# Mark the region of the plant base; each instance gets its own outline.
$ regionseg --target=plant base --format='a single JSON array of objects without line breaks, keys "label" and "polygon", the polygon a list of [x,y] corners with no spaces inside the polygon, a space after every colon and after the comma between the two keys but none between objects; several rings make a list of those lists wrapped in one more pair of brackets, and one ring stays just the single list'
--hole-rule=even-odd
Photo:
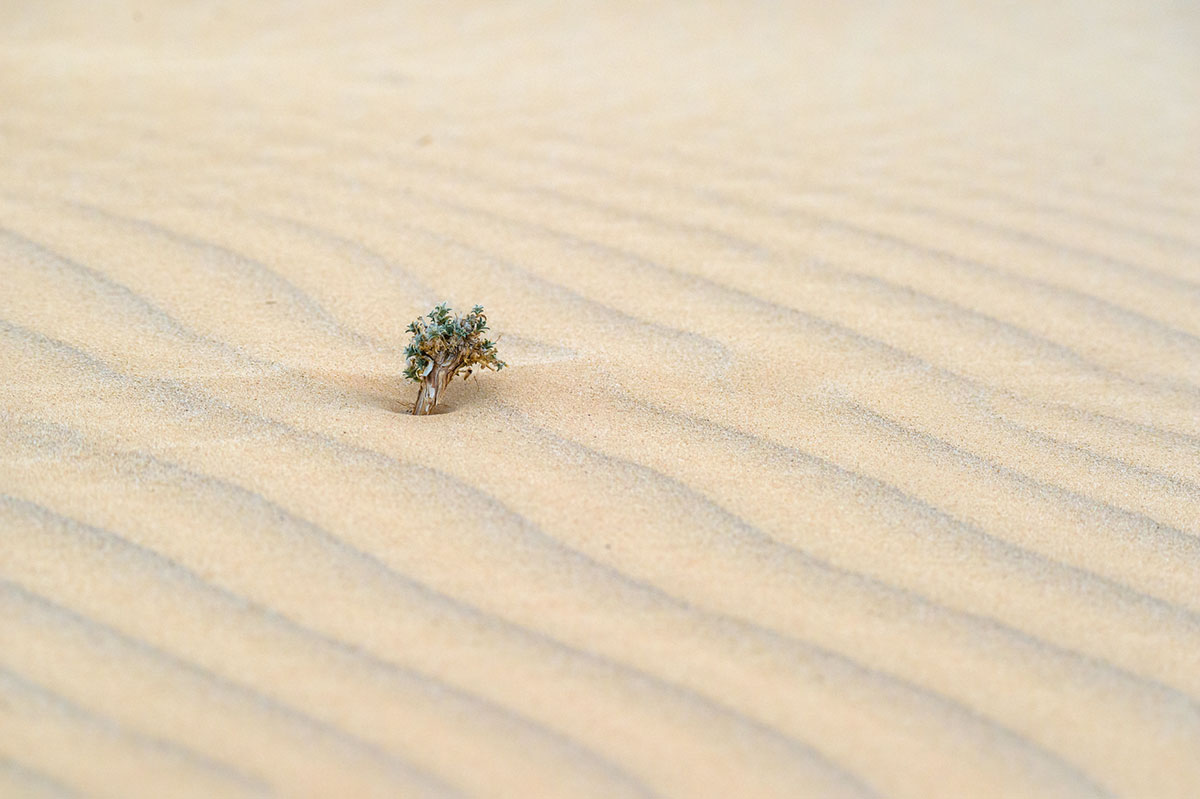
[{"label": "plant base", "polygon": [[412,411],[413,415],[428,415],[433,411],[446,385],[453,378],[454,370],[448,366],[440,366],[433,369],[430,374],[421,381],[418,395]]}]

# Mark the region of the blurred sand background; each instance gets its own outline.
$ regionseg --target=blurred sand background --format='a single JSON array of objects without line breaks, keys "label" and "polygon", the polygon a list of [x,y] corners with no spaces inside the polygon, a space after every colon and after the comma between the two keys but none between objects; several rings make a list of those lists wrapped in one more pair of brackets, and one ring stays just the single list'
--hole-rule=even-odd
[{"label": "blurred sand background", "polygon": [[[0,795],[173,796],[1073,796],[1200,796],[1200,11],[1188,2],[910,3],[411,3],[9,2],[0,18]],[[416,390],[400,378],[406,324],[440,300],[486,306],[511,369],[453,386],[441,415],[405,416]]]}]

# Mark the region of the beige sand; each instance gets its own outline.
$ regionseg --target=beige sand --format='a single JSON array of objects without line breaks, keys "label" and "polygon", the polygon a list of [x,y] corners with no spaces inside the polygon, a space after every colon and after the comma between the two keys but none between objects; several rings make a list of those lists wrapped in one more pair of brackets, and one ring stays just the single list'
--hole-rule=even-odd
[{"label": "beige sand", "polygon": [[[0,13],[0,795],[295,796],[1065,796],[1198,797],[1200,787],[1200,18],[1193,3],[847,4],[836,3],[348,4],[7,2]],[[440,300],[487,305],[511,369],[452,387],[445,413],[421,420],[404,414],[416,391],[400,379],[406,324]]]}]

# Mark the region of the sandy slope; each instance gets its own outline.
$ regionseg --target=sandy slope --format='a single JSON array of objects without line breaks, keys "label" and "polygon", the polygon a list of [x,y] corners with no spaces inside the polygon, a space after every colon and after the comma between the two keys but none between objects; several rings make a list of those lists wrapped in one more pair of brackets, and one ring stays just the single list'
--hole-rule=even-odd
[{"label": "sandy slope", "polygon": [[[1066,4],[626,3],[422,4],[2,3],[0,19],[0,795],[211,796],[239,795],[734,796],[1200,796],[1200,19],[1191,3],[1088,3]],[[453,387],[446,413],[420,420],[403,414],[415,391],[399,378],[407,322],[440,300],[487,305],[511,369]]]}]

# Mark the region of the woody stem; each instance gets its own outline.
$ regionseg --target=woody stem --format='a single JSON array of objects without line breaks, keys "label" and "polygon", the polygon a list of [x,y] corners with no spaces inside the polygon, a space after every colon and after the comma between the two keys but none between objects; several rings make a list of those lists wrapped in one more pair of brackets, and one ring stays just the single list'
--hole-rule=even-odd
[{"label": "woody stem", "polygon": [[422,379],[416,402],[413,411],[413,415],[428,415],[433,411],[445,387],[455,374],[457,359],[451,363],[435,364],[429,375]]}]

